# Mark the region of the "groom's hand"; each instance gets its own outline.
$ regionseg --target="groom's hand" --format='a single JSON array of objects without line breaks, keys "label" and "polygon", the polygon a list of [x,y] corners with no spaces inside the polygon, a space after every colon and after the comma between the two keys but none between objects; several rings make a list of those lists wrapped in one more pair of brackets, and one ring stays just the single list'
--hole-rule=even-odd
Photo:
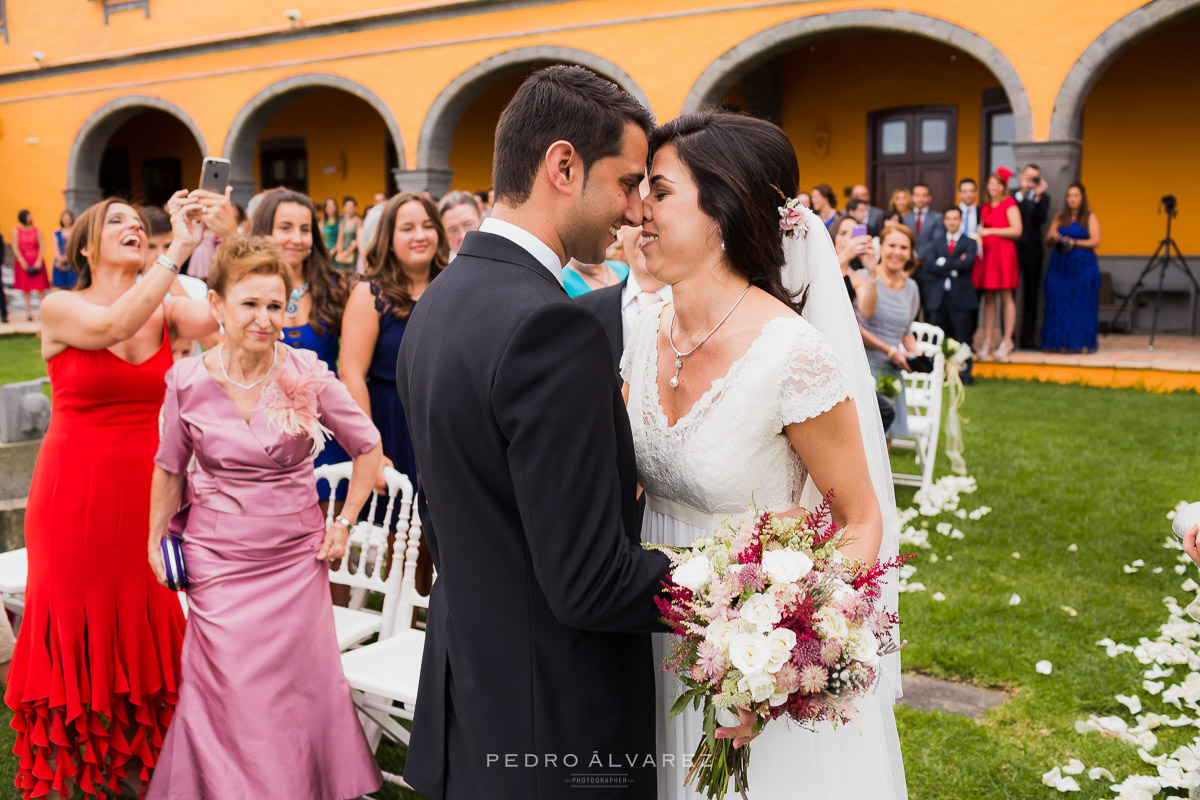
[{"label": "groom's hand", "polygon": [[755,726],[758,721],[758,715],[746,709],[738,708],[737,711],[740,724],[736,726],[718,727],[715,734],[716,738],[733,739],[734,748],[739,749],[748,744],[761,733],[761,728],[755,731]]}]

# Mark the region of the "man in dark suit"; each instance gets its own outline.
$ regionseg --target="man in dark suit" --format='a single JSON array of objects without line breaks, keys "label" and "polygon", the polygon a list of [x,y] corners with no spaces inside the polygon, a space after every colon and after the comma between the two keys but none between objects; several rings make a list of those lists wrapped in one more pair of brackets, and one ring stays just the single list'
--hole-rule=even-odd
[{"label": "man in dark suit", "polygon": [[[919,266],[914,276],[920,294],[922,307],[927,309],[930,275],[923,267],[930,260],[932,243],[945,235],[941,214],[933,210],[931,205],[932,197],[930,187],[923,183],[917,183],[912,187],[913,211],[902,217],[902,222],[913,231],[917,241],[915,256]],[[928,310],[926,310],[926,319],[928,322]]]},{"label": "man in dark suit", "polygon": [[[962,215],[958,207],[951,207],[943,213],[944,234],[931,243],[928,259],[921,270],[927,275],[926,321],[943,329],[947,336],[970,345],[974,337],[978,313],[978,301],[972,279],[973,266],[978,253],[976,241],[961,232]],[[971,382],[970,362],[962,375],[965,384]]]},{"label": "man in dark suit", "polygon": [[863,184],[857,184],[851,188],[851,198],[861,200],[867,204],[868,211],[865,223],[868,228],[868,234],[872,236],[879,236],[883,226],[884,211],[871,203],[871,196],[869,188]]},{"label": "man in dark suit", "polygon": [[419,507],[438,576],[432,591],[417,703],[405,777],[419,792],[435,800],[474,800],[565,797],[572,785],[586,786],[589,797],[649,800],[656,794],[655,697],[650,631],[660,629],[653,600],[670,568],[665,555],[641,548],[632,437],[603,328],[594,315],[568,298],[561,284],[561,267],[571,257],[598,264],[620,226],[641,224],[640,184],[645,172],[650,113],[616,86],[579,67],[557,66],[538,71],[522,84],[497,126],[493,177],[497,203],[479,230],[468,233],[453,265],[426,290],[408,323],[396,368],[423,485]]},{"label": "man in dark suit", "polygon": [[1042,177],[1039,166],[1035,164],[1029,164],[1023,169],[1021,177],[1021,189],[1014,195],[1021,215],[1023,230],[1021,237],[1016,242],[1022,292],[1022,306],[1019,342],[1021,349],[1035,350],[1039,347],[1037,332],[1038,309],[1045,252],[1043,240],[1043,228],[1049,216],[1050,197],[1047,191],[1048,185]]},{"label": "man in dark suit", "polygon": [[620,236],[627,265],[630,271],[626,279],[619,284],[592,291],[576,297],[576,301],[593,312],[603,325],[613,351],[614,368],[619,373],[621,357],[634,322],[643,309],[654,307],[671,299],[671,287],[657,280],[646,270],[644,258],[638,246],[641,234],[641,227],[626,226],[621,229]]}]

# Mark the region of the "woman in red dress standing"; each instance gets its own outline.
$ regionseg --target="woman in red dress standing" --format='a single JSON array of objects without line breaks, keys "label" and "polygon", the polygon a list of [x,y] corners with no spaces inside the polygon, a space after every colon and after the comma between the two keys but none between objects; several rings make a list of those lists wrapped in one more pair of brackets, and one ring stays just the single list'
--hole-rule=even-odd
[{"label": "woman in red dress standing", "polygon": [[37,292],[41,301],[50,285],[46,269],[43,245],[39,231],[33,224],[31,213],[23,208],[18,214],[18,225],[14,228],[12,245],[14,256],[14,290],[23,292],[27,320],[33,320],[32,307],[32,293]]},{"label": "woman in red dress standing", "polygon": [[994,354],[997,359],[1006,359],[1012,352],[1016,313],[1014,294],[1018,284],[1019,271],[1015,241],[1022,235],[1022,222],[1017,204],[1009,194],[1008,181],[1014,173],[1001,166],[987,180],[988,201],[981,207],[977,232],[982,239],[982,253],[976,261],[973,273],[974,286],[980,291],[985,341],[978,354],[981,359],[993,356],[993,333],[995,327],[997,306],[1001,308],[1002,328],[1002,339]]},{"label": "woman in red dress standing", "polygon": [[150,490],[166,373],[173,363],[170,336],[199,340],[218,328],[206,301],[179,301],[166,298],[178,270],[203,235],[202,205],[188,204],[182,191],[171,199],[174,239],[168,251],[137,280],[147,242],[144,222],[136,210],[121,200],[103,200],[81,215],[68,243],[67,257],[79,275],[76,290],[53,293],[43,303],[41,348],[52,384],[53,416],[34,469],[25,521],[29,566],[25,611],[4,700],[12,710],[19,766],[15,782],[24,798],[73,796],[76,787],[89,795],[138,789],[153,768],[175,705],[184,622],[177,596],[159,585],[146,560]]}]

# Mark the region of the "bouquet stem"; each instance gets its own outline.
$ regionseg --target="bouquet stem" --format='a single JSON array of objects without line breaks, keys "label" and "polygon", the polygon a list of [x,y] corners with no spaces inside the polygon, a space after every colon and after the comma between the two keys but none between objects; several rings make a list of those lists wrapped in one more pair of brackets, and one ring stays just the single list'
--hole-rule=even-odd
[{"label": "bouquet stem", "polygon": [[735,750],[731,739],[713,739],[711,747],[709,737],[705,736],[701,740],[693,757],[691,769],[685,779],[685,785],[693,784],[697,791],[701,791],[711,800],[723,800],[727,792],[730,778],[734,780],[735,788],[743,800],[747,800],[748,780],[748,767],[750,755],[749,744]]}]

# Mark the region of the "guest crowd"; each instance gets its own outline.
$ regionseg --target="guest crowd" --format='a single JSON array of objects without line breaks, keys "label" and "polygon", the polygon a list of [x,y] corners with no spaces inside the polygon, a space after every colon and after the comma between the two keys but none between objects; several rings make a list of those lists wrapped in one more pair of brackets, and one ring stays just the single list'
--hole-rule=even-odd
[{"label": "guest crowd", "polygon": [[[377,788],[381,779],[341,674],[329,600],[327,563],[344,555],[349,530],[390,465],[420,486],[411,441],[395,385],[397,356],[409,317],[424,292],[452,263],[468,232],[487,226],[488,193],[378,193],[362,215],[353,197],[322,201],[279,187],[255,196],[243,211],[221,193],[181,190],[161,209],[107,198],[75,217],[65,211],[47,238],[23,209],[11,234],[16,282],[30,320],[36,292],[55,411],[33,477],[26,519],[29,571],[26,606],[5,696],[17,734],[18,786],[26,798],[109,792],[154,798],[229,797],[356,797]],[[1000,168],[983,183],[961,179],[955,205],[919,184],[892,192],[886,209],[874,206],[866,185],[854,186],[840,211],[838,193],[823,183],[800,195],[830,230],[876,375],[897,377],[918,355],[909,326],[922,318],[964,343],[982,339],[977,358],[1006,358],[1016,346],[1017,288],[1024,287],[1020,345],[1035,348],[1039,295],[1045,295],[1041,348],[1078,352],[1096,348],[1100,225],[1080,184],[1071,185],[1043,240],[1051,199],[1037,165],[1027,165],[1011,193],[1012,172]],[[617,362],[633,319],[642,308],[670,300],[671,290],[647,272],[637,245],[641,228],[625,227],[601,264],[570,263],[563,270],[564,288],[604,320]],[[180,535],[189,575],[187,626],[177,596],[165,588],[162,538]],[[316,487],[312,466],[349,460],[354,474],[335,496]],[[903,392],[880,407],[891,436],[907,436]]]}]

